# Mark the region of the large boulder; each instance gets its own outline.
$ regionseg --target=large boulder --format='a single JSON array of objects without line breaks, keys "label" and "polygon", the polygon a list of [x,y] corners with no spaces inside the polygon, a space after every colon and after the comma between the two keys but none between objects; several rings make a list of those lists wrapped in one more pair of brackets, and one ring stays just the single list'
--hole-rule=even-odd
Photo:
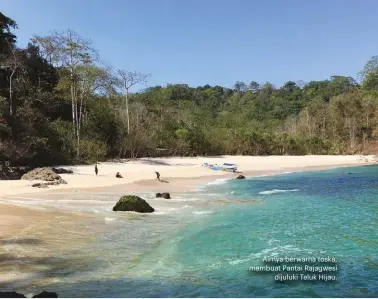
[{"label": "large boulder", "polygon": [[113,208],[113,211],[134,211],[140,213],[150,213],[154,212],[154,208],[153,208],[143,199],[137,196],[133,195],[128,195],[121,197],[117,203]]},{"label": "large boulder", "polygon": [[25,174],[20,178],[23,180],[36,180],[49,181],[53,181],[61,179],[62,178],[51,169],[49,168],[36,168]]},{"label": "large boulder", "polygon": [[49,168],[36,168],[27,173],[23,175],[21,179],[26,180],[33,180],[46,181],[44,182],[40,182],[32,184],[32,187],[43,188],[48,188],[49,185],[53,185],[66,184],[68,183],[63,179],[51,169]]},{"label": "large boulder", "polygon": [[245,179],[245,176],[241,175],[240,174],[237,178],[236,176],[236,179]]}]

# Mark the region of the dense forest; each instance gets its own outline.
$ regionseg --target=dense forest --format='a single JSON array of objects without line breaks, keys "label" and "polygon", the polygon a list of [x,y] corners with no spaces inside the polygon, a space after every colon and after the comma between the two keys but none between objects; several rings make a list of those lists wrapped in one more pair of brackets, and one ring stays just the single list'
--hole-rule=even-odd
[{"label": "dense forest", "polygon": [[229,154],[236,155],[287,155],[375,153],[378,128],[378,57],[372,57],[360,73],[359,83],[350,76],[333,76],[324,81],[298,82],[289,81],[279,88],[268,82],[261,84],[254,81],[248,83],[236,82],[233,88],[206,85],[197,87],[190,87],[185,84],[176,84],[146,88],[150,75],[131,70],[119,70],[102,66],[98,53],[92,46],[91,42],[71,30],[52,33],[48,36],[33,36],[26,48],[17,48],[16,21],[0,13],[0,161],[9,161],[15,165],[27,165],[31,166],[90,162],[113,158],[134,158],[144,156],[184,156]]}]

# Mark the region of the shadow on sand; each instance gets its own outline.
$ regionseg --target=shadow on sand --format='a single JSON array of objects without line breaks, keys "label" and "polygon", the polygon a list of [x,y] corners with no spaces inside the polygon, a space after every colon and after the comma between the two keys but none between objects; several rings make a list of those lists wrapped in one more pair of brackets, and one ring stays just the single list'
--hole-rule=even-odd
[{"label": "shadow on sand", "polygon": [[0,240],[0,245],[40,245],[44,244],[44,242],[38,239],[32,238],[22,238],[20,239],[10,239]]},{"label": "shadow on sand", "polygon": [[155,159],[141,158],[136,161],[138,161],[143,164],[159,166],[194,166],[198,164],[192,163],[168,163],[164,161]]},{"label": "shadow on sand", "polygon": [[[90,259],[76,258],[71,258],[69,252],[61,257],[51,256],[29,256],[18,253],[13,253],[12,250],[6,251],[0,247],[0,277],[5,278],[8,273],[9,277],[0,280],[0,292],[11,292],[16,291],[23,294],[31,293],[38,294],[47,289],[45,286],[36,287],[32,281],[47,278],[55,278],[59,280],[61,278],[68,278],[72,275],[78,275],[74,269],[82,269],[82,272],[97,271],[106,265],[106,261],[98,260],[94,263]],[[38,239],[30,238],[24,238],[22,239],[6,239],[0,240],[0,246],[13,245],[30,246],[30,252],[37,252],[40,247],[46,243]],[[14,271],[21,273],[17,276]],[[49,289],[51,292],[56,290]]]}]

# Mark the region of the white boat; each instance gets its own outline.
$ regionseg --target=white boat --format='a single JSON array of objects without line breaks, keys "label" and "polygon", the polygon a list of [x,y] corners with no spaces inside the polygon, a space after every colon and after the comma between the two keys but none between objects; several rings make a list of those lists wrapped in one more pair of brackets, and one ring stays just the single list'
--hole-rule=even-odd
[{"label": "white boat", "polygon": [[225,163],[222,165],[220,165],[214,164],[205,163],[201,166],[209,168],[213,170],[222,170],[228,172],[236,172],[237,170],[237,165],[229,163]]},{"label": "white boat", "polygon": [[229,163],[224,163],[222,166],[222,170],[229,172],[236,172],[237,170],[237,165]]}]

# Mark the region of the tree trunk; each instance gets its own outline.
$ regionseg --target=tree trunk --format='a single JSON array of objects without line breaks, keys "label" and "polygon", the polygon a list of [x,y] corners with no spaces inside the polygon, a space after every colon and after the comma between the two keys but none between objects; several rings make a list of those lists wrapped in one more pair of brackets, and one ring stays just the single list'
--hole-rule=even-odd
[{"label": "tree trunk", "polygon": [[79,158],[80,153],[79,144],[78,134],[77,127],[77,103],[75,100],[75,93],[73,67],[73,54],[71,50],[70,57],[70,66],[71,64],[70,70],[70,74],[71,84],[70,88],[71,92],[71,98],[72,114],[73,132],[74,136],[76,135],[77,142],[77,146],[76,153],[77,158]]},{"label": "tree trunk", "polygon": [[[73,70],[74,69],[70,68],[70,74],[71,84],[70,88],[71,92],[71,96],[72,114],[72,121],[74,128],[75,126],[75,98],[74,83]],[[71,54],[71,65],[72,63],[72,59],[73,59]]]},{"label": "tree trunk", "polygon": [[127,130],[129,136],[130,133],[130,121],[129,116],[128,101],[128,89],[126,89],[125,98],[126,109],[127,123]]},{"label": "tree trunk", "polygon": [[77,144],[77,148],[76,152],[77,154],[77,158],[79,158],[80,154],[80,127],[78,113],[78,106],[76,102],[74,106],[75,116],[75,131]]},{"label": "tree trunk", "polygon": [[14,74],[16,70],[17,69],[13,69],[11,75],[10,74],[9,90],[9,94],[10,106],[9,110],[11,117],[13,114],[13,92],[12,79]]},{"label": "tree trunk", "polygon": [[332,132],[333,146],[335,147],[337,142],[336,131],[336,125],[333,119],[332,124]]},{"label": "tree trunk", "polygon": [[[80,151],[80,140],[81,126],[83,115],[83,110],[84,100],[83,102],[84,95],[81,96],[80,102],[79,115],[77,115],[77,124],[76,128],[77,146],[77,151],[79,157]],[[77,112],[77,107],[76,110]]]},{"label": "tree trunk", "polygon": [[71,87],[71,98],[72,114],[72,122],[75,127],[75,109],[74,94],[74,89],[72,85]]},{"label": "tree trunk", "polygon": [[163,142],[162,140],[163,124],[163,117],[162,108],[160,108],[160,142],[161,146]]}]

